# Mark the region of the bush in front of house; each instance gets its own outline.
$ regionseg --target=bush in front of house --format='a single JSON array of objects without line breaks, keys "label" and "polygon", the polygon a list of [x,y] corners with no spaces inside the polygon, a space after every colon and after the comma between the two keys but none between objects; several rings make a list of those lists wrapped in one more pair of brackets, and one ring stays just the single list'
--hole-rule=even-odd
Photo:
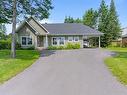
[{"label": "bush in front of house", "polygon": [[50,46],[46,49],[51,50],[57,50],[57,47],[55,46]]},{"label": "bush in front of house", "polygon": [[81,45],[80,47],[80,43],[67,43],[66,46],[50,46],[49,45],[48,50],[61,50],[74,49],[80,49]]},{"label": "bush in front of house", "polygon": [[10,49],[11,47],[11,41],[4,40],[0,40],[0,49]]},{"label": "bush in front of house", "polygon": [[66,48],[67,49],[80,49],[81,45],[80,47],[80,43],[67,43]]},{"label": "bush in front of house", "polygon": [[[0,40],[0,50],[3,49],[11,49],[11,40]],[[16,49],[21,49],[21,45],[18,43],[16,43]]]}]

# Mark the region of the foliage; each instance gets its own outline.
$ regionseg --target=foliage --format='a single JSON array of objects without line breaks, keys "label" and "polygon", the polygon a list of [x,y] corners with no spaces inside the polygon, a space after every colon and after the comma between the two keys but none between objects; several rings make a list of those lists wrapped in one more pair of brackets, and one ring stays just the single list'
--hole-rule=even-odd
[{"label": "foliage", "polygon": [[0,40],[2,40],[5,39],[3,40],[7,39],[6,30],[5,24],[0,24]]},{"label": "foliage", "polygon": [[[117,40],[120,36],[121,32],[121,27],[120,25],[118,16],[116,10],[114,2],[114,0],[111,0],[110,8],[107,4],[106,6],[105,0],[102,0],[101,5],[100,3],[100,8],[97,10],[93,10],[92,8],[86,11],[85,14],[84,14],[82,19],[79,19],[80,21],[75,22],[75,20],[72,16],[71,18],[70,16],[65,18],[65,23],[79,23],[77,22],[83,23],[83,24],[91,27],[100,31],[101,32],[105,33],[103,34],[105,35],[101,36],[101,47],[108,47],[111,43],[113,40]],[[95,41],[94,38],[92,38],[91,43],[93,43],[97,45],[98,44],[98,40],[96,39]]]},{"label": "foliage", "polygon": [[82,19],[78,18],[74,20],[74,23],[82,23]]},{"label": "foliage", "polygon": [[89,26],[93,28],[96,28],[97,24],[98,13],[95,9],[94,11],[91,7],[91,9],[87,10],[83,16],[83,24]]},{"label": "foliage", "polygon": [[110,45],[107,47],[124,47],[122,45],[124,44],[120,41],[112,41]]},{"label": "foliage", "polygon": [[116,56],[110,57],[105,59],[105,62],[109,69],[110,69],[114,76],[116,76],[119,81],[124,84],[127,85],[127,48],[119,48],[113,47],[108,49],[110,50],[117,53]]},{"label": "foliage", "polygon": [[68,44],[67,42],[66,48],[69,49],[79,49],[80,47],[80,43],[73,43],[69,42]]},{"label": "foliage", "polygon": [[36,60],[37,59],[39,58],[39,52],[38,52],[34,50],[19,50],[15,51],[17,52],[17,58],[15,59],[10,58],[10,51],[8,50],[0,50],[0,83],[2,83],[8,80],[24,70],[25,69],[34,63]]},{"label": "foliage", "polygon": [[64,23],[74,23],[74,21],[73,17],[72,17],[68,16],[70,17],[65,17],[65,19]]},{"label": "foliage", "polygon": [[[22,18],[26,18],[30,16],[33,16],[41,20],[45,18],[48,18],[50,13],[48,12],[54,7],[50,6],[52,5],[51,0],[17,0],[16,5],[17,9],[16,7],[17,12],[17,16],[15,17],[19,18],[21,18],[17,20],[19,20]],[[13,12],[13,9],[12,11],[13,5],[13,1],[11,0],[0,0],[0,12],[1,10],[2,14],[0,14],[0,23],[4,23],[8,22],[11,23],[13,15],[12,16]]]},{"label": "foliage", "polygon": [[[9,40],[0,40],[0,50],[3,49],[11,49],[11,41]],[[16,43],[16,49],[21,49],[21,45],[18,43]]]},{"label": "foliage", "polygon": [[57,47],[55,46],[50,46],[46,49],[51,50],[57,50]]},{"label": "foliage", "polygon": [[70,17],[65,17],[64,23],[82,23],[82,20],[80,18],[74,19],[75,18],[68,16]]},{"label": "foliage", "polygon": [[99,10],[99,21],[98,30],[104,33],[104,34],[101,38],[101,45],[102,47],[106,47],[110,45],[112,40],[111,36],[112,38],[112,36],[110,32],[111,32],[107,26],[109,25],[109,20],[108,15],[109,17],[108,13],[109,13],[108,7],[105,2],[106,1],[102,0]]},{"label": "foliage", "polygon": [[98,30],[104,33],[104,34],[101,38],[101,43],[102,47],[106,47],[110,45],[112,41],[118,39],[120,35],[120,33],[121,31],[119,22],[117,14],[115,7],[114,2],[115,1],[111,0],[110,8],[109,10],[107,5],[106,5],[104,0],[102,0],[102,2],[100,6],[99,13],[99,21]]},{"label": "foliage", "polygon": [[112,40],[115,40],[119,38],[121,33],[121,30],[119,21],[118,17],[115,6],[114,1],[115,0],[111,0],[111,2],[109,12],[108,19],[109,17],[109,25],[108,23],[109,26],[108,27],[111,32],[112,36]]},{"label": "foliage", "polygon": [[80,43],[68,43],[64,46],[50,46],[49,45],[48,50],[60,50],[73,49],[80,49],[81,45],[80,47]]}]

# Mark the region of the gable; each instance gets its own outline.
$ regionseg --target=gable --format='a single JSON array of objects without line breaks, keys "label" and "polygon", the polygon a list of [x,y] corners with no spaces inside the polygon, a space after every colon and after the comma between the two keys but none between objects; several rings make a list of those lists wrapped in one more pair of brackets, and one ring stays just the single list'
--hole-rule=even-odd
[{"label": "gable", "polygon": [[44,35],[48,32],[42,27],[44,26],[42,26],[36,21],[32,18],[28,20],[28,22],[31,26],[32,25],[33,28],[37,30],[37,33],[38,31],[40,35]]}]

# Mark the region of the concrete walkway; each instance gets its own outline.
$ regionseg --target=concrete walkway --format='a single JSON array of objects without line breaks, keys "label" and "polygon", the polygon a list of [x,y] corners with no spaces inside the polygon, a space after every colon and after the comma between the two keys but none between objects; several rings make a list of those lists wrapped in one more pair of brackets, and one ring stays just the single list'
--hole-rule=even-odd
[{"label": "concrete walkway", "polygon": [[42,56],[37,62],[23,72],[19,74],[15,77],[8,81],[4,84],[0,86],[0,95],[127,95],[127,88],[119,83],[111,74],[108,70],[106,66],[104,65],[103,60],[105,57],[109,56],[110,52],[98,49],[82,49],[80,50],[76,50],[56,51],[43,51]]}]

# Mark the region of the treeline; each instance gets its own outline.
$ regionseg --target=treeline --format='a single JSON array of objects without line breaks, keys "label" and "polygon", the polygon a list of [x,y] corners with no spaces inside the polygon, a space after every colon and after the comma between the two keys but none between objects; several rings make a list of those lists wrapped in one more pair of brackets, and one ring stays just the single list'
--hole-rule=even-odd
[{"label": "treeline", "polygon": [[97,9],[99,10],[95,10],[92,8],[86,11],[82,18],[80,20],[79,18],[75,19],[74,18],[69,16],[70,17],[65,17],[65,21],[63,22],[68,23],[83,23],[85,25],[90,26],[90,27],[98,30],[99,31],[104,33],[104,34],[101,38],[101,45],[102,47],[106,47],[110,45],[113,40],[117,40],[121,35],[121,28],[118,16],[116,9],[114,0],[111,0],[110,6],[108,6],[105,2],[105,0],[102,0],[102,1],[99,8]]}]

